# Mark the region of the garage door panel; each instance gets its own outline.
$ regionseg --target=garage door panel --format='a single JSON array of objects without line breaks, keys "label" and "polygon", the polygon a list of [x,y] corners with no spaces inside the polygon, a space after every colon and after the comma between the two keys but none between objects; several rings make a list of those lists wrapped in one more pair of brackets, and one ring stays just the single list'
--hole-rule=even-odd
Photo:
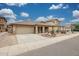
[{"label": "garage door panel", "polygon": [[30,34],[34,33],[34,27],[32,26],[17,26],[16,29],[16,33],[19,34]]}]

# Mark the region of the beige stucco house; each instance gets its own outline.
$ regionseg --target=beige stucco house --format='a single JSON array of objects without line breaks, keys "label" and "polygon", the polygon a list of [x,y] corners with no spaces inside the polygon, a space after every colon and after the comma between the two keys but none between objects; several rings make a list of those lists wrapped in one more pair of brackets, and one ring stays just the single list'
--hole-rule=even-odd
[{"label": "beige stucco house", "polygon": [[71,32],[71,25],[70,24],[66,24],[66,26],[65,24],[66,32]]},{"label": "beige stucco house", "polygon": [[75,28],[74,24],[67,24],[65,25],[66,31],[67,32],[71,32],[74,28],[75,30]]},{"label": "beige stucco house", "polygon": [[4,32],[4,31],[8,30],[9,33],[24,34],[32,34],[36,33],[36,34],[40,33],[44,33],[54,31],[54,32],[59,31],[60,31],[60,32],[64,30],[64,31],[69,32],[71,32],[72,25],[70,24],[64,25],[66,26],[62,26],[61,27],[60,22],[62,22],[57,19],[51,19],[47,21],[41,21],[37,22],[27,21],[18,22],[9,24],[7,24],[7,20],[3,17],[0,17],[0,32]]},{"label": "beige stucco house", "polygon": [[20,22],[9,24],[8,28],[9,30],[9,32],[19,34],[30,34],[37,33],[35,34],[40,33],[44,33],[49,32],[53,30],[56,31],[56,30],[60,30],[60,21],[57,19],[50,19],[49,21],[45,21],[37,22],[30,22],[26,21]]}]

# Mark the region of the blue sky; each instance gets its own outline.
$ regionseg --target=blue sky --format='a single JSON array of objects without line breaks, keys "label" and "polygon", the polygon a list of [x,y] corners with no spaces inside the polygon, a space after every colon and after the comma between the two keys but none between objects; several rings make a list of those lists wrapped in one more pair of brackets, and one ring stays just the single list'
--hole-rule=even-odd
[{"label": "blue sky", "polygon": [[[77,3],[73,3],[75,4],[71,3],[67,4],[65,3],[61,4],[63,3],[19,3],[21,4],[17,3],[11,3],[13,4],[9,3],[1,3],[0,6],[0,16],[5,16],[3,17],[7,16],[6,17],[10,22],[14,21],[12,22],[22,20],[32,19],[33,21],[42,19],[46,20],[48,18],[57,18],[64,21],[63,22],[63,23],[67,23],[72,22],[79,21],[79,4]],[[11,14],[12,18],[10,16]]]}]

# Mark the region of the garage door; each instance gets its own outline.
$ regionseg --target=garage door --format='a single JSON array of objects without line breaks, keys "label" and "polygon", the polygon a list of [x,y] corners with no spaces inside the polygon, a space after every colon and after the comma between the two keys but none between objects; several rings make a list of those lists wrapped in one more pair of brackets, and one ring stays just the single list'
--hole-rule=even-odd
[{"label": "garage door", "polygon": [[17,26],[16,29],[16,33],[19,34],[33,34],[34,32],[34,27],[32,26],[24,26],[20,25],[22,26]]}]

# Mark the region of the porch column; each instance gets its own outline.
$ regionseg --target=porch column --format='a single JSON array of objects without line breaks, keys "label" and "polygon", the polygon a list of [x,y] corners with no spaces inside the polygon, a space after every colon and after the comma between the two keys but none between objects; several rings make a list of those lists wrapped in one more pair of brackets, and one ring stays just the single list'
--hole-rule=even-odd
[{"label": "porch column", "polygon": [[44,34],[45,32],[45,27],[43,25],[42,30]]},{"label": "porch column", "polygon": [[37,35],[38,31],[38,26],[35,26],[35,32]]},{"label": "porch column", "polygon": [[13,32],[15,35],[16,31],[16,27],[17,26],[13,25]]}]

